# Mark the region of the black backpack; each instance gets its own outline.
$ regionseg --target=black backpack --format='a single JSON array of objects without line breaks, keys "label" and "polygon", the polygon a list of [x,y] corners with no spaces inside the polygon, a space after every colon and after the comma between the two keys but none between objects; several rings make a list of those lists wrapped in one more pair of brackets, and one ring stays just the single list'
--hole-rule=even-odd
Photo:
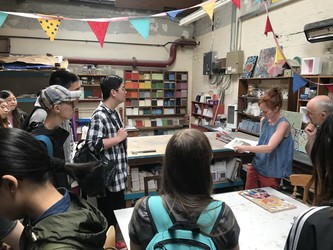
[{"label": "black backpack", "polygon": [[32,116],[35,112],[36,110],[41,109],[45,110],[44,108],[40,107],[35,107],[30,114],[26,117],[25,118],[21,126],[21,130],[22,129],[28,132],[31,132],[34,128],[38,126],[39,122],[31,122],[29,125],[30,120]]}]

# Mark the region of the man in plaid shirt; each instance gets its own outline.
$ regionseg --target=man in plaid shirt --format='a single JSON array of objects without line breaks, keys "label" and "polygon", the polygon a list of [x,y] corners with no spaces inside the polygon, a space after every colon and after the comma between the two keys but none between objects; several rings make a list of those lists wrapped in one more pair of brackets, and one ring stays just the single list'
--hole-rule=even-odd
[{"label": "man in plaid shirt", "polygon": [[117,171],[114,179],[108,181],[108,185],[105,191],[105,197],[97,197],[98,208],[104,215],[110,225],[117,225],[116,220],[113,210],[124,208],[124,191],[127,185],[128,165],[127,153],[126,148],[127,132],[124,127],[116,108],[119,104],[124,102],[126,97],[126,92],[122,78],[116,75],[112,75],[103,79],[100,85],[103,97],[103,100],[94,112],[91,119],[86,141],[90,149],[90,150],[104,154],[109,159],[115,161]]}]

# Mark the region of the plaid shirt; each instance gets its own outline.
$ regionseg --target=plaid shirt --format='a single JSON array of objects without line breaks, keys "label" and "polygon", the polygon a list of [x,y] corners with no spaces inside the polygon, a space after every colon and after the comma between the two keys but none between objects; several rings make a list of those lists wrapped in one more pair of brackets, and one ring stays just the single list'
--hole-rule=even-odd
[{"label": "plaid shirt", "polygon": [[[123,123],[116,116],[120,117],[117,111],[113,111],[107,107],[101,102],[98,107],[94,112],[92,116],[87,134],[86,142],[88,143],[90,150],[97,152],[103,153],[108,159],[113,159],[116,163],[117,172],[114,180],[109,180],[108,190],[111,192],[118,192],[127,188],[127,184],[128,166],[128,162],[126,148],[126,140],[105,150],[102,139],[115,137],[119,128],[123,127]],[[113,119],[117,124],[117,128],[112,124],[105,111],[110,114]]]}]

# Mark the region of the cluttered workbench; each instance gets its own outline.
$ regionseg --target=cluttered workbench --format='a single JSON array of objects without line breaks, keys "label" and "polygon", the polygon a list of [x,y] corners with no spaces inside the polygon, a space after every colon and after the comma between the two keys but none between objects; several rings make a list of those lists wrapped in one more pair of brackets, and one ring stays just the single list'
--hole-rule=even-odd
[{"label": "cluttered workbench", "polygon": [[[137,192],[131,192],[131,169],[152,164],[162,164],[163,159],[165,152],[166,146],[172,135],[158,135],[156,136],[152,136],[132,137],[128,138],[128,160],[130,169],[129,172],[129,190],[126,192],[125,199],[130,200],[139,198],[143,196],[143,191]],[[244,154],[236,152],[230,148],[226,148],[227,143],[236,138],[247,140],[257,141],[259,138],[240,132],[205,132],[205,134],[209,140],[212,147],[214,160],[219,160],[228,158],[239,157],[244,162],[249,162],[252,160],[253,154],[249,153]],[[233,182],[227,180],[220,182],[214,184],[214,188],[218,188],[238,186],[242,186],[243,182],[239,177]]]}]

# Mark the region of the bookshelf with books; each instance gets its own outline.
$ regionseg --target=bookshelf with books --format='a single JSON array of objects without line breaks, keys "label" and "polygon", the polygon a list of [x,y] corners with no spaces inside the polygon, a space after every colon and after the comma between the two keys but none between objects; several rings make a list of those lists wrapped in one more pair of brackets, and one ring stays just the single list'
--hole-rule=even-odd
[{"label": "bookshelf with books", "polygon": [[81,102],[85,102],[100,101],[101,99],[101,94],[100,83],[103,78],[107,76],[107,75],[84,74],[81,74],[77,76],[79,76],[81,85],[81,97],[79,101]]},{"label": "bookshelf with books", "polygon": [[195,128],[200,130],[204,132],[209,131],[200,125],[211,125],[215,124],[214,117],[217,117],[217,114],[223,114],[224,112],[224,106],[223,104],[219,104],[219,100],[205,100],[204,96],[197,95],[196,100],[191,102],[191,128]]},{"label": "bookshelf with books", "polygon": [[184,127],[185,117],[187,110],[188,73],[184,72],[168,71],[164,72],[144,71],[124,71],[125,86],[127,93],[125,104],[125,119],[128,125],[132,125],[136,127],[140,130],[164,130],[180,128]]},{"label": "bookshelf with books", "polygon": [[81,92],[81,96],[76,106],[76,112],[77,132],[79,139],[82,132],[82,126],[88,126],[90,119],[92,113],[98,106],[102,96],[100,87],[100,83],[104,77],[108,75],[96,74],[77,74],[80,80],[81,88],[80,87]]}]

